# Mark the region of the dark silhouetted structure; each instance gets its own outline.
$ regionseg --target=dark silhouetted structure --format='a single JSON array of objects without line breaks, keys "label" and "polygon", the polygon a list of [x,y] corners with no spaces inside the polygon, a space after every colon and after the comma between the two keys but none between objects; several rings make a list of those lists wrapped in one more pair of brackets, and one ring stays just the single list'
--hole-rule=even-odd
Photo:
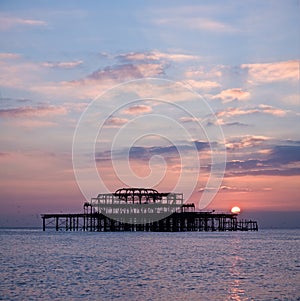
[{"label": "dark silhouetted structure", "polygon": [[57,231],[61,230],[72,231],[96,231],[100,232],[109,231],[146,231],[169,232],[192,231],[258,231],[258,226],[256,221],[248,220],[238,220],[237,214],[231,213],[221,213],[196,211],[194,204],[183,204],[183,194],[179,193],[161,193],[153,189],[137,188],[121,188],[114,193],[104,194],[100,194],[89,202],[84,203],[84,212],[80,214],[42,214],[43,226],[43,232],[48,228],[53,228]]}]

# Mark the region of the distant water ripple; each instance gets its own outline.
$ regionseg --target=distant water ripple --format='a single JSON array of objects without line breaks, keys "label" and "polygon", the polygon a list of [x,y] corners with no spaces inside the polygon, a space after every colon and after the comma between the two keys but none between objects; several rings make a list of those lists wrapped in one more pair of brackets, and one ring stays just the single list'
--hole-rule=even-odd
[{"label": "distant water ripple", "polygon": [[119,233],[43,232],[39,230],[0,230],[0,300],[150,300],[300,300],[300,261],[300,230],[262,230],[258,232],[212,233],[199,232],[195,233]]}]

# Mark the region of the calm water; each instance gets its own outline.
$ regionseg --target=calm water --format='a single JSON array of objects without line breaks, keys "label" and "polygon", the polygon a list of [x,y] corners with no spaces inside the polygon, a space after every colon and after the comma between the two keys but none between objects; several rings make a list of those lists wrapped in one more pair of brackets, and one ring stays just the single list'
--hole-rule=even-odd
[{"label": "calm water", "polygon": [[42,232],[41,230],[0,230],[0,300],[171,300],[300,300],[300,230],[261,230],[259,232],[247,233],[122,233]]}]

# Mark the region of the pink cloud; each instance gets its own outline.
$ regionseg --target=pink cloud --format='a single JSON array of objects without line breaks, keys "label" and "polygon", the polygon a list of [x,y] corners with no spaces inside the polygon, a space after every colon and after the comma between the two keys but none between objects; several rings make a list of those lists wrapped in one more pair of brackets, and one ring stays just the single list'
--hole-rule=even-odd
[{"label": "pink cloud", "polygon": [[192,88],[205,90],[209,90],[211,89],[220,87],[220,84],[214,81],[201,81],[193,80],[189,80],[187,81],[186,81]]},{"label": "pink cloud", "polygon": [[108,119],[105,122],[105,127],[119,127],[127,123],[129,119],[116,117],[112,117]]},{"label": "pink cloud", "polygon": [[180,53],[169,53],[161,52],[157,50],[152,50],[154,51],[144,52],[133,52],[122,54],[118,56],[120,59],[124,59],[130,61],[157,61],[166,59],[167,60],[178,61],[176,62],[185,61],[199,59],[199,57],[198,56]]},{"label": "pink cloud", "polygon": [[73,61],[63,62],[47,62],[40,64],[44,67],[51,68],[58,68],[69,69],[74,68],[79,66],[84,62],[81,60],[77,61]]},{"label": "pink cloud", "polygon": [[264,113],[269,114],[276,116],[282,117],[286,115],[287,111],[285,111],[281,109],[275,108],[271,106],[262,104],[258,106]]},{"label": "pink cloud", "polygon": [[60,106],[42,106],[36,107],[26,106],[28,107],[23,107],[7,109],[1,109],[0,112],[0,117],[14,118],[25,117],[41,117],[59,115],[63,115],[67,114],[67,110],[64,107]]},{"label": "pink cloud", "polygon": [[46,22],[41,20],[30,19],[11,17],[1,17],[0,20],[0,30],[5,31],[17,26],[44,26],[48,24]]},{"label": "pink cloud", "polygon": [[144,105],[136,105],[132,106],[128,108],[123,111],[124,114],[132,115],[136,115],[150,112],[152,111],[152,108],[150,106]]},{"label": "pink cloud", "polygon": [[207,31],[219,33],[227,33],[234,32],[237,30],[231,26],[230,25],[223,22],[220,22],[212,19],[195,17],[189,17],[177,16],[179,17],[169,18],[163,18],[155,20],[155,23],[161,25],[170,25],[174,27],[180,26],[183,27],[195,30],[203,31]]},{"label": "pink cloud", "polygon": [[192,28],[190,29],[205,30],[215,32],[220,32],[224,33],[225,32],[231,32],[236,31],[233,27],[223,22],[216,21],[211,19],[204,18],[200,18],[196,17],[198,18],[192,18],[186,19],[185,23],[187,27]]},{"label": "pink cloud", "polygon": [[225,117],[226,118],[230,118],[230,117],[246,115],[258,113],[271,114],[269,115],[277,116],[281,117],[286,115],[288,111],[277,108],[276,108],[272,106],[262,104],[257,107],[247,108],[234,108],[232,107],[227,109],[223,111],[217,112],[216,115],[219,118]]},{"label": "pink cloud", "polygon": [[0,58],[1,60],[10,59],[17,59],[21,57],[21,55],[20,54],[12,53],[0,53]]},{"label": "pink cloud", "polygon": [[212,97],[214,99],[221,99],[223,103],[227,103],[232,101],[235,100],[245,100],[250,97],[250,93],[239,88],[232,88],[234,89],[229,89],[221,91],[222,92]]},{"label": "pink cloud", "polygon": [[241,67],[243,69],[247,69],[248,71],[250,81],[255,82],[259,82],[263,83],[270,82],[288,80],[292,80],[299,81],[299,68],[300,60],[291,60],[289,61],[277,62],[273,63],[251,64],[242,64]]},{"label": "pink cloud", "polygon": [[179,120],[184,123],[195,122],[199,122],[200,120],[198,118],[194,117],[181,117]]},{"label": "pink cloud", "polygon": [[[228,186],[224,185],[218,188],[218,191],[219,192],[250,192],[251,190],[250,188],[244,187]],[[217,188],[209,187],[203,187],[199,189],[198,192],[201,192],[213,190],[217,189]]]},{"label": "pink cloud", "polygon": [[261,145],[266,141],[270,139],[269,137],[263,136],[248,135],[243,137],[234,138],[228,139],[230,140],[226,142],[226,148],[230,150],[233,150],[245,148],[250,148],[256,146]]},{"label": "pink cloud", "polygon": [[58,124],[54,122],[42,120],[34,120],[30,119],[28,120],[21,120],[14,123],[14,125],[18,127],[33,128],[39,128],[50,127],[57,126]]},{"label": "pink cloud", "polygon": [[185,76],[188,78],[196,78],[213,79],[218,78],[222,76],[222,69],[224,69],[224,67],[223,65],[219,65],[219,66],[209,68],[209,69],[202,67],[204,66],[195,67],[191,67],[185,72]]},{"label": "pink cloud", "polygon": [[135,78],[140,78],[150,76],[156,76],[161,74],[164,72],[164,68],[162,64],[158,63],[144,63],[140,64],[127,64],[119,65],[98,70],[89,75],[86,79],[82,79],[86,83],[92,80],[97,81],[105,79],[122,80],[127,80]]}]

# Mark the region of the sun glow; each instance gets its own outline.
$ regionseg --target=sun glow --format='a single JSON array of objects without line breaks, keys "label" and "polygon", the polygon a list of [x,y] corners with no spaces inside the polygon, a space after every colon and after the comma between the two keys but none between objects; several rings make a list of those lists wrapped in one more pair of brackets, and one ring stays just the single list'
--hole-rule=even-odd
[{"label": "sun glow", "polygon": [[232,206],[231,212],[235,214],[236,214],[240,213],[241,209],[239,207],[235,206],[233,208]]}]

